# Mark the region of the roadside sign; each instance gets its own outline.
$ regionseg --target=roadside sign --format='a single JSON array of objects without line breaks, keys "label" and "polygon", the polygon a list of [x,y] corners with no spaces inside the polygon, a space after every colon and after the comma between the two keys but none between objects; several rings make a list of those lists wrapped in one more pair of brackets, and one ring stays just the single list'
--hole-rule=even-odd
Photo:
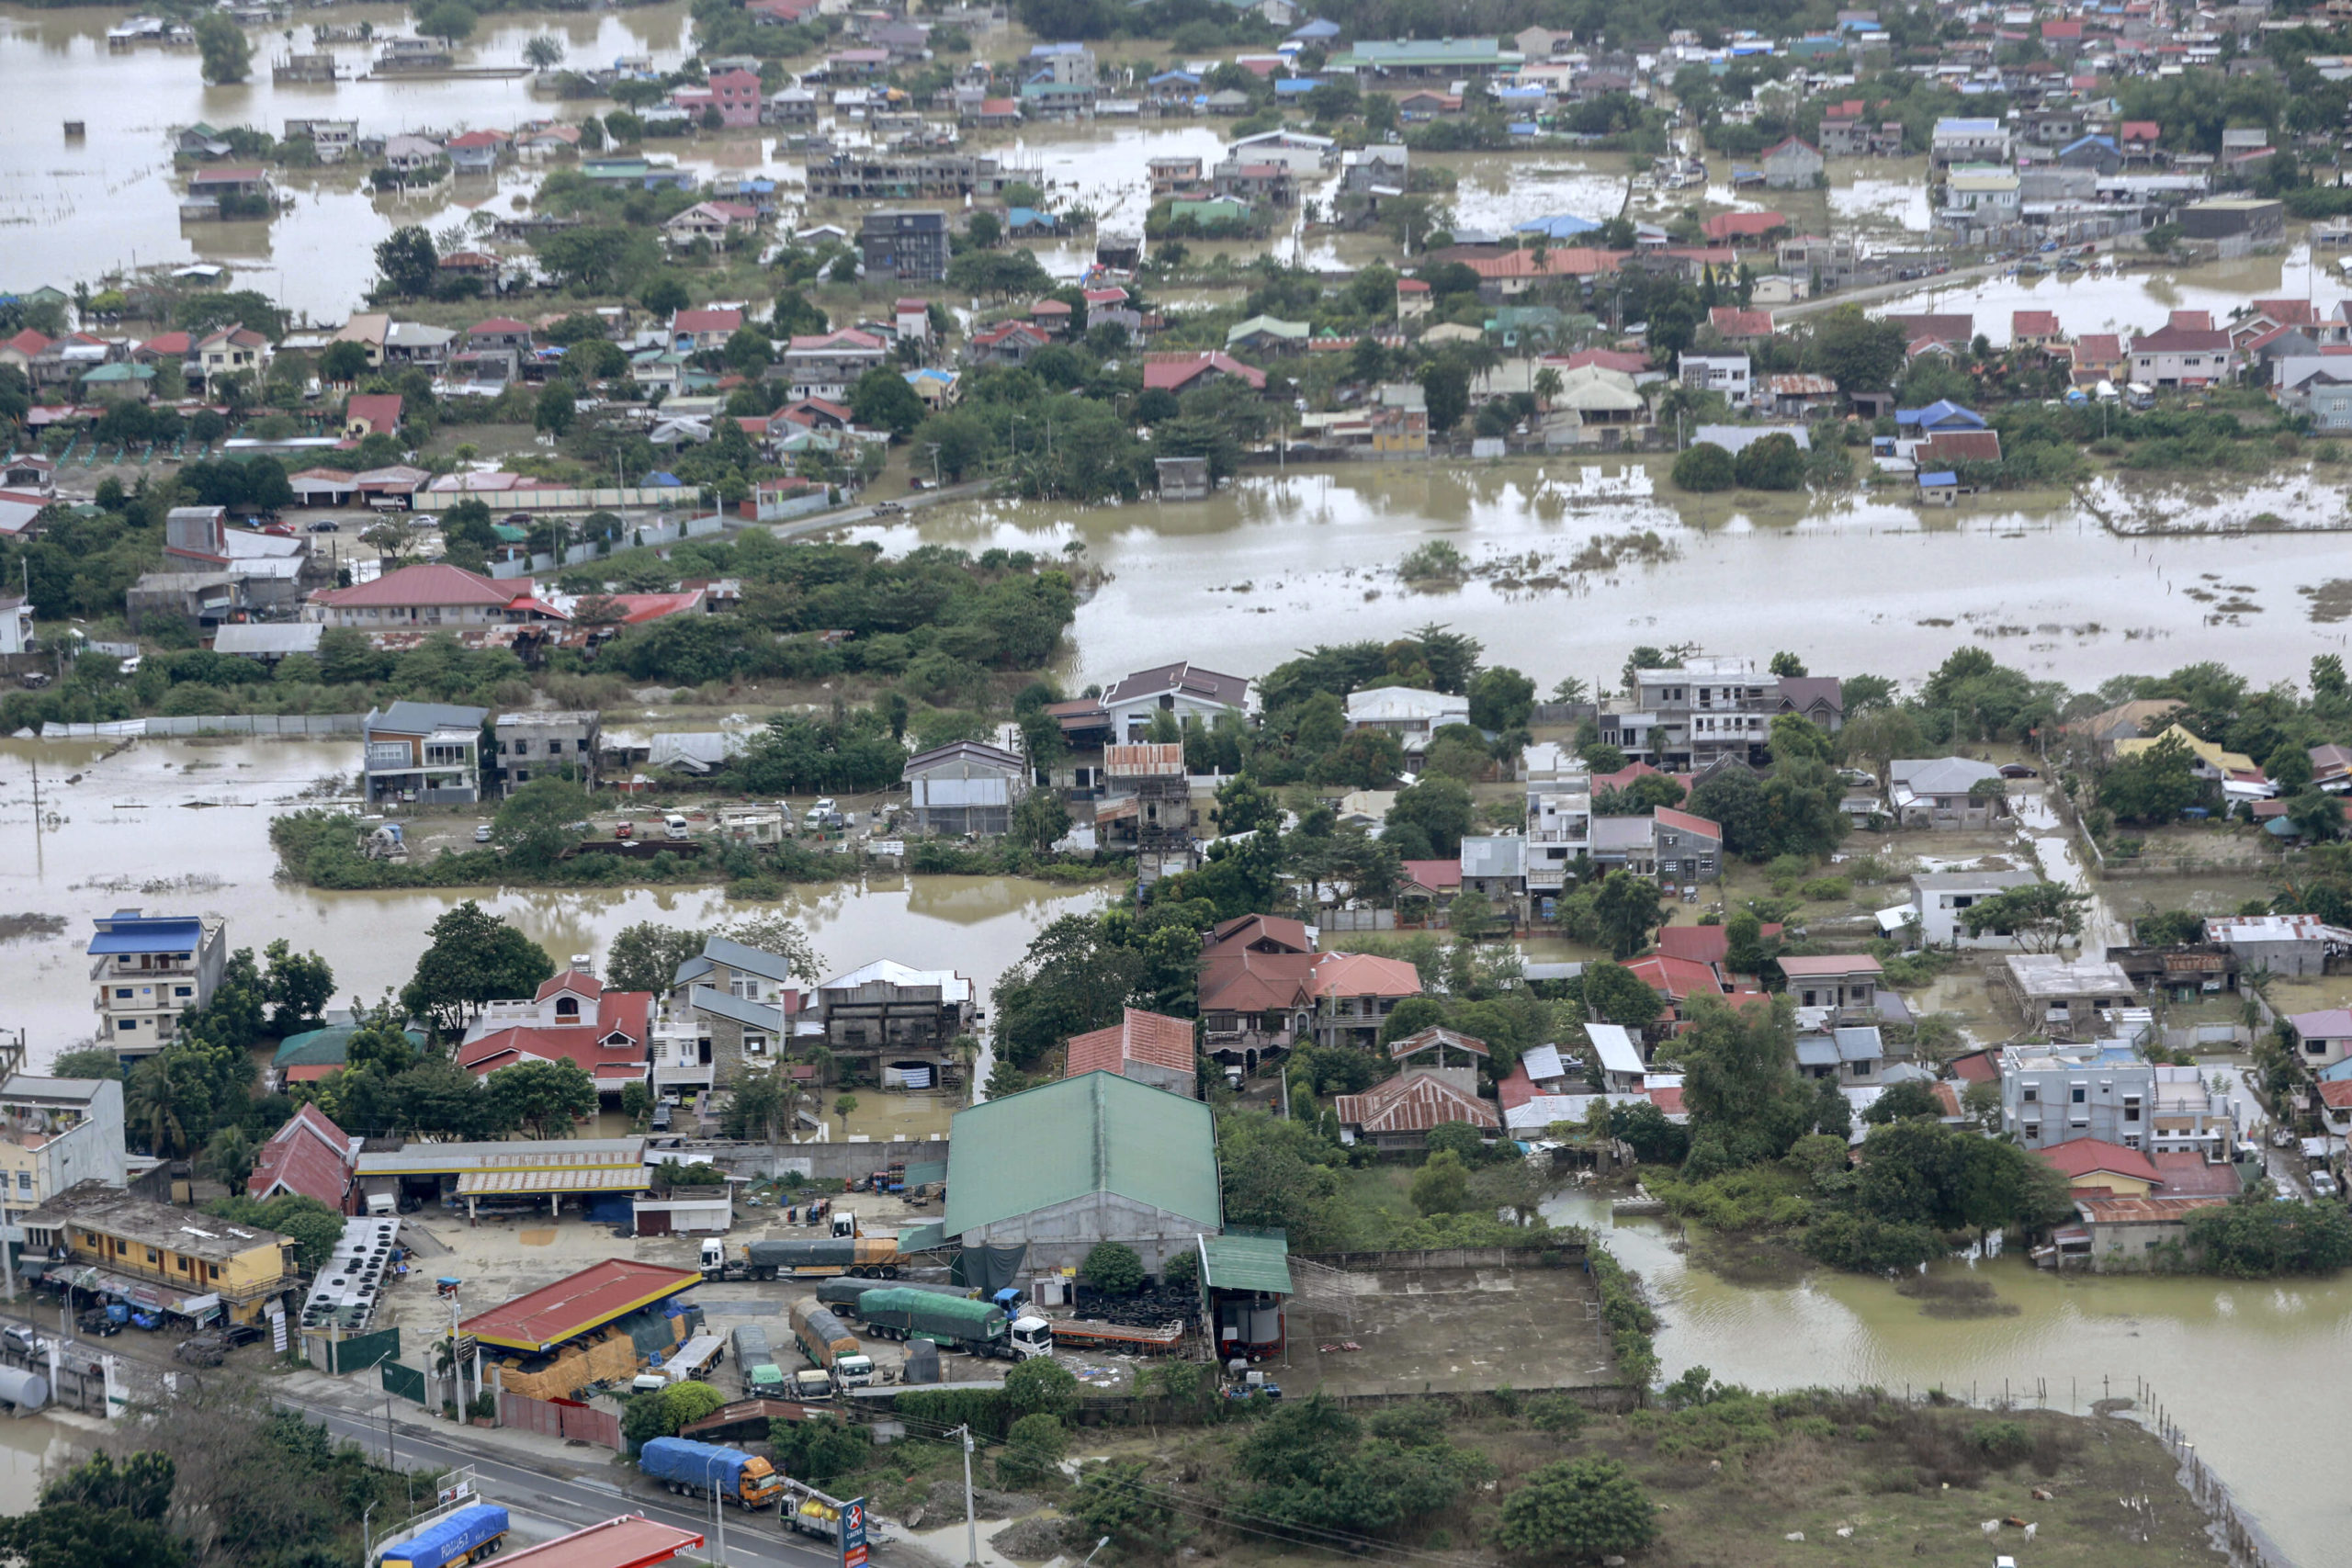
[{"label": "roadside sign", "polygon": [[868,1558],[865,1503],[862,1497],[845,1502],[840,1512],[840,1541],[842,1568],[866,1568]]},{"label": "roadside sign", "polygon": [[437,1496],[438,1506],[447,1506],[473,1494],[473,1483],[470,1475],[462,1475],[451,1483],[439,1490]]},{"label": "roadside sign", "polygon": [[458,1360],[469,1360],[477,1354],[479,1347],[477,1338],[472,1336],[464,1336],[457,1339],[454,1353]]}]

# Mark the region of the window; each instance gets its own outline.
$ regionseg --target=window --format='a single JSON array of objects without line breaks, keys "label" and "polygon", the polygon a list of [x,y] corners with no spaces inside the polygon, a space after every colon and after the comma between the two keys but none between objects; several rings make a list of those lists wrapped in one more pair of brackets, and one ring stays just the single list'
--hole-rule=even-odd
[{"label": "window", "polygon": [[2122,1119],[2128,1123],[2137,1123],[2142,1118],[2142,1106],[2140,1098],[2136,1096],[2128,1096],[2124,1099]]},{"label": "window", "polygon": [[217,1280],[220,1276],[220,1267],[217,1264],[207,1264],[206,1269],[207,1279]]},{"label": "window", "polygon": [[2030,1104],[2037,1103],[2039,1100],[2039,1091],[2038,1085],[2028,1083],[2021,1086],[2021,1099],[2024,1103]]},{"label": "window", "polygon": [[116,999],[126,1001],[131,999],[134,991],[129,987],[118,987],[115,992]]},{"label": "window", "polygon": [[1865,1077],[1871,1076],[1872,1069],[1872,1064],[1868,1058],[1852,1063],[1853,1077]]},{"label": "window", "polygon": [[185,998],[192,997],[192,987],[175,987],[174,990],[175,998]]},{"label": "window", "polygon": [[2070,1085],[2070,1102],[2078,1105],[2086,1103],[2087,1094],[2087,1086],[2080,1081]]},{"label": "window", "polygon": [[151,1265],[160,1265],[160,1255],[157,1249],[149,1247],[145,1251],[145,1258],[147,1263]]},{"label": "window", "polygon": [[21,1169],[17,1172],[17,1190],[19,1195],[29,1195],[33,1192],[34,1187],[32,1172]]},{"label": "window", "polygon": [[2028,1141],[2039,1141],[2041,1134],[2041,1123],[2037,1121],[2030,1121],[2023,1123],[2023,1134]]}]

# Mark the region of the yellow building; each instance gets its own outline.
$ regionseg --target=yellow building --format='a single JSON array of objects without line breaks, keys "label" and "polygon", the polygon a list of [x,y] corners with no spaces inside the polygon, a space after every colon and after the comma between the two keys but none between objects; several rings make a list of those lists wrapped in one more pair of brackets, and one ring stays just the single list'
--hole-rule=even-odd
[{"label": "yellow building", "polygon": [[2233,777],[2261,776],[2259,766],[2247,755],[2226,750],[2216,743],[2201,739],[2176,723],[2155,737],[2119,739],[2113,748],[2118,760],[2129,760],[2144,754],[2167,739],[2177,739],[2193,755],[2198,765],[2192,767],[2198,777],[2228,780]]},{"label": "yellow building", "polygon": [[97,1181],[83,1181],[21,1217],[27,1231],[26,1259],[44,1263],[51,1278],[65,1277],[75,1289],[196,1319],[218,1305],[234,1322],[258,1322],[269,1305],[298,1285],[289,1239],[278,1234],[137,1197]]}]

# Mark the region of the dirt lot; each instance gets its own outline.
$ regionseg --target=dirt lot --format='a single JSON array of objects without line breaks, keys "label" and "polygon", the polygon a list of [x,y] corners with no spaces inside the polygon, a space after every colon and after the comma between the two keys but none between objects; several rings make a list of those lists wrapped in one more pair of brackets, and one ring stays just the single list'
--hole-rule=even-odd
[{"label": "dirt lot", "polygon": [[1522,1391],[1611,1383],[1614,1376],[1588,1278],[1579,1269],[1386,1270],[1347,1277],[1356,1287],[1351,1314],[1295,1312],[1287,1367],[1269,1370],[1289,1395],[1317,1391],[1348,1395],[1484,1391],[1505,1385]]}]

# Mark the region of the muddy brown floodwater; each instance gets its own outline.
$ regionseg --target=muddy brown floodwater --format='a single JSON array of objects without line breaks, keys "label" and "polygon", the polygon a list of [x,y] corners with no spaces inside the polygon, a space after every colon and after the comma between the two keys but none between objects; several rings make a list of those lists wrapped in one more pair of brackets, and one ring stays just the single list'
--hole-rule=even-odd
[{"label": "muddy brown floodwater", "polygon": [[[1791,502],[1769,519],[1722,498],[1683,513],[1658,498],[1644,465],[1555,457],[1470,465],[1364,465],[1248,477],[1204,502],[1080,509],[1056,503],[987,502],[931,509],[899,525],[852,531],[899,551],[924,543],[1057,553],[1074,538],[1112,578],[1077,614],[1070,675],[1107,682],[1128,671],[1183,658],[1257,675],[1312,643],[1394,637],[1434,620],[1476,633],[1493,660],[1528,671],[1544,687],[1571,673],[1611,688],[1631,647],[1682,643],[1758,654],[1792,648],[1815,670],[1918,679],[1962,643],[1980,642],[2005,662],[2086,689],[2120,672],[2160,671],[2212,658],[2262,681],[2303,676],[2312,656],[2346,648],[2347,626],[2312,622],[2304,590],[2349,574],[2341,535],[2269,531],[2137,538],[2109,530],[2087,506],[2069,501],[2040,513],[1993,509],[1923,517],[1907,505],[1863,497]],[[2093,492],[2101,507],[2219,531],[2239,510],[2228,497],[2109,489]],[[1453,590],[1408,590],[1394,569],[1418,545],[1447,540],[1486,571]],[[1577,556],[1648,530],[1666,547],[1657,560],[1617,549],[1613,568],[1574,571]],[[2346,515],[2343,496],[2307,486],[2303,506],[2280,499],[2291,522]]]},{"label": "muddy brown floodwater", "polygon": [[[320,953],[335,971],[337,1005],[405,983],[425,944],[425,927],[445,909],[469,897],[514,922],[560,963],[575,953],[602,956],[617,930],[641,920],[700,926],[771,911],[803,920],[826,961],[839,970],[883,957],[964,972],[986,992],[1042,925],[1063,913],[1098,907],[1109,896],[1100,888],[1073,892],[1017,879],[898,876],[797,888],[776,904],[731,901],[708,887],[566,891],[492,887],[387,892],[325,892],[276,882],[267,821],[322,775],[356,772],[356,746],[311,742],[140,742],[109,756],[102,745],[0,740],[0,916],[34,912],[64,918],[64,928],[0,942],[0,1028],[26,1027],[36,1065],[91,1038],[96,1019],[85,949],[94,918],[125,906],[223,915],[232,946],[261,950],[276,937]],[[40,823],[32,804],[34,764],[41,778]]]}]

